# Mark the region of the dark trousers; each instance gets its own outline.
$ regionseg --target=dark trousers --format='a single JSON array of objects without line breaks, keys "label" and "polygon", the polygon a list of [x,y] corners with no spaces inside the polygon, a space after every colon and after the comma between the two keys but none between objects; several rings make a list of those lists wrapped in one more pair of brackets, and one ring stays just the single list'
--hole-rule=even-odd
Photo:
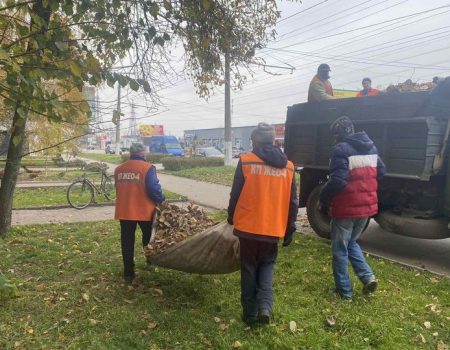
[{"label": "dark trousers", "polygon": [[273,271],[278,251],[278,247],[277,243],[264,242],[240,237],[241,287],[241,302],[243,309],[243,316],[250,322],[255,320],[259,310],[263,310],[272,311],[273,299],[272,281],[273,277]]},{"label": "dark trousers", "polygon": [[151,234],[152,226],[152,221],[140,221],[124,220],[120,220],[121,234],[121,245],[124,268],[124,276],[134,276],[134,256],[135,234],[136,228],[138,224],[142,232],[142,243],[143,247],[149,244]]}]

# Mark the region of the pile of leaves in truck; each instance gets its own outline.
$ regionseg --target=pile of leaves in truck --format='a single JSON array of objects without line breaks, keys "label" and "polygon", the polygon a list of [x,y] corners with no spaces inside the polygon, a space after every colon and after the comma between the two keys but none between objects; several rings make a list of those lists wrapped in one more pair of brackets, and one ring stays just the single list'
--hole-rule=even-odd
[{"label": "pile of leaves in truck", "polygon": [[387,93],[406,92],[428,91],[432,90],[436,87],[437,83],[433,81],[431,82],[417,83],[413,82],[410,78],[404,82],[395,85],[391,85],[387,87],[386,91]]},{"label": "pile of leaves in truck", "polygon": [[217,224],[217,222],[209,218],[204,210],[195,205],[190,204],[185,208],[168,203],[164,203],[156,209],[158,214],[156,222],[156,231],[155,236],[150,244],[144,248],[145,255],[148,257],[163,251],[179,242],[183,241],[189,237],[201,232]]}]

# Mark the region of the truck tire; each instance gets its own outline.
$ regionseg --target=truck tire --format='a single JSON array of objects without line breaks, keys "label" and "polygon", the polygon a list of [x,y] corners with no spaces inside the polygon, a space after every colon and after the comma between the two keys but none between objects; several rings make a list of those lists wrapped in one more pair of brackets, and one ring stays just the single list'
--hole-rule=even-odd
[{"label": "truck tire", "polygon": [[401,235],[406,236],[425,239],[444,239],[450,237],[450,231],[448,228],[448,218],[420,219],[413,216],[405,214],[403,215],[397,215],[389,211],[382,211],[375,219],[376,221],[384,230]]},{"label": "truck tire", "polygon": [[[314,188],[311,192],[308,198],[306,207],[308,220],[311,226],[315,233],[321,237],[326,239],[330,239],[331,231],[331,217],[320,212],[318,207],[319,205],[319,200],[320,192],[323,186],[322,184]],[[359,241],[362,235],[369,225],[371,219],[369,218],[361,234],[357,240]]]},{"label": "truck tire", "polygon": [[316,234],[323,238],[330,239],[331,227],[331,218],[327,215],[324,214],[319,211],[319,198],[321,189],[324,185],[317,185],[311,192],[308,197],[306,205],[307,212],[307,216],[309,223]]}]

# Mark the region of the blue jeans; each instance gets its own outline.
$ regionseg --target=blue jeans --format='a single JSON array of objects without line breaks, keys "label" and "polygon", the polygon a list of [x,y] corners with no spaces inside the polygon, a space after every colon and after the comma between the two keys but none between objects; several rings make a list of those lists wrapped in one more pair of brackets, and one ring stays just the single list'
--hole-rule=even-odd
[{"label": "blue jeans", "polygon": [[336,291],[343,297],[352,297],[352,286],[348,271],[348,262],[349,260],[355,273],[363,284],[367,283],[374,274],[365,259],[362,251],[359,245],[356,241],[361,234],[369,218],[365,217],[364,218],[348,219],[332,219],[331,226],[331,242],[333,259],[332,263],[334,279],[336,287]]}]

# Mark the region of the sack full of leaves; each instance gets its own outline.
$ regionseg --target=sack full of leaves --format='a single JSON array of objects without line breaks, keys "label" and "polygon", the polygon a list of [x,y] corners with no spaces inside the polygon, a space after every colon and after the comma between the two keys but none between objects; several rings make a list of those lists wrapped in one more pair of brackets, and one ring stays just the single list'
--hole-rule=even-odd
[{"label": "sack full of leaves", "polygon": [[147,260],[155,265],[184,272],[202,274],[219,274],[230,273],[238,270],[240,266],[239,259],[239,241],[233,234],[233,227],[226,222],[217,223],[207,217],[206,213],[200,208],[191,204],[184,208],[171,204],[165,203],[157,209],[153,222],[153,231],[150,243],[144,250]]}]

